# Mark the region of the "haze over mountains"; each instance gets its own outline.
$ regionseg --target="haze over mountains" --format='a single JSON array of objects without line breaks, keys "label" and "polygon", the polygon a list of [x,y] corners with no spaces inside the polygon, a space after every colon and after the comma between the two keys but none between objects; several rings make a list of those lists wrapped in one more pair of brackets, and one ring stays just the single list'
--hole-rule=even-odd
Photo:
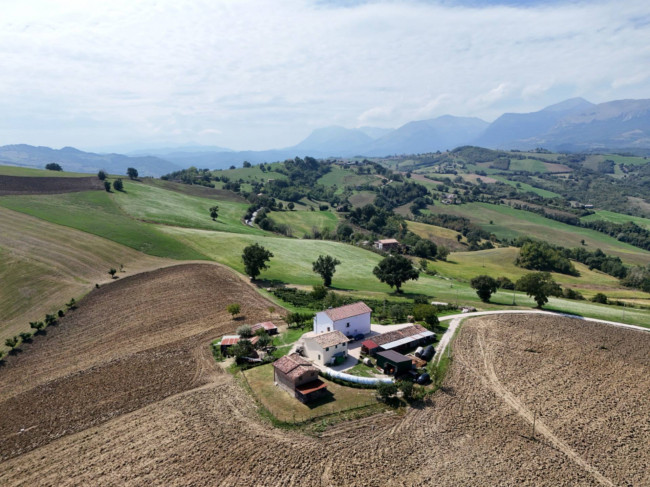
[{"label": "haze over mountains", "polygon": [[532,113],[505,113],[490,123],[477,118],[446,115],[432,119],[409,122],[396,129],[365,127],[354,129],[334,126],[316,129],[304,140],[292,147],[260,151],[234,151],[220,147],[192,146],[135,151],[129,153],[132,157],[116,154],[92,154],[69,148],[58,150],[22,145],[0,147],[0,163],[42,167],[49,162],[59,162],[67,171],[94,172],[101,168],[113,173],[123,174],[128,166],[137,167],[141,175],[159,176],[177,169],[192,166],[215,169],[241,164],[245,160],[254,163],[267,162],[308,155],[316,157],[387,156],[391,155],[443,151],[462,145],[474,145],[497,149],[530,149],[541,147],[551,150],[572,152],[589,150],[650,149],[650,99],[638,100],[620,100],[594,104],[580,98],[573,98]]}]

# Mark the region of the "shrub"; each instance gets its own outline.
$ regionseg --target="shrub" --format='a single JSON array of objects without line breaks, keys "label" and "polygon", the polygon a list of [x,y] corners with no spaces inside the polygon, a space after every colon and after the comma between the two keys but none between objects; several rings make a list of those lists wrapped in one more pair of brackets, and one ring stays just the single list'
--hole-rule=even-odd
[{"label": "shrub", "polygon": [[248,338],[252,337],[253,334],[250,325],[245,324],[245,325],[240,326],[236,329],[236,333],[241,336],[240,337],[244,338]]},{"label": "shrub", "polygon": [[19,335],[20,338],[22,342],[30,342],[32,337],[32,334],[28,332],[21,332]]},{"label": "shrub", "polygon": [[113,183],[113,188],[117,191],[123,191],[123,183],[122,179],[116,179]]},{"label": "shrub", "polygon": [[328,293],[327,288],[323,285],[314,285],[311,294],[314,300],[318,300],[318,301],[322,300],[326,297]]},{"label": "shrub", "polygon": [[598,293],[590,299],[592,300],[590,301],[597,303],[603,304],[607,304],[608,303],[608,299],[606,295],[602,293]]},{"label": "shrub", "polygon": [[507,277],[503,276],[496,279],[497,283],[499,289],[512,290],[516,289],[515,288],[515,284]]},{"label": "shrub", "polygon": [[578,300],[583,300],[585,299],[583,295],[581,293],[570,288],[564,288],[563,291],[563,297],[567,299]]},{"label": "shrub", "polygon": [[238,303],[234,303],[227,305],[227,312],[231,314],[233,318],[235,320],[235,316],[239,314],[241,310],[240,304]]},{"label": "shrub", "polygon": [[377,387],[377,392],[380,398],[385,401],[396,394],[398,390],[397,385],[393,383],[380,383]]},{"label": "shrub", "polygon": [[402,392],[403,398],[408,401],[409,401],[413,399],[414,390],[414,386],[412,382],[410,381],[400,381],[397,385],[398,389]]}]

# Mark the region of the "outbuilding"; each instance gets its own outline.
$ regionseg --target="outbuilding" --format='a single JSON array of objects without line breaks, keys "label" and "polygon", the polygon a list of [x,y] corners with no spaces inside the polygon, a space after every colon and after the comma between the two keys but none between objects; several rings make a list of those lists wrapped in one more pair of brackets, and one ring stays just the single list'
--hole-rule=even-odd
[{"label": "outbuilding", "polygon": [[389,350],[376,353],[377,361],[377,366],[384,370],[384,373],[388,375],[400,375],[408,372],[413,366],[411,358],[410,358],[392,350]]},{"label": "outbuilding", "polygon": [[262,329],[265,330],[268,335],[274,335],[278,334],[278,329],[276,325],[269,321],[256,324],[250,327],[253,334]]},{"label": "outbuilding", "polygon": [[274,381],[278,387],[280,387],[304,403],[310,402],[326,393],[326,384],[318,378],[318,369],[308,361],[301,357],[296,352],[287,356],[282,357],[273,363],[274,371]]}]

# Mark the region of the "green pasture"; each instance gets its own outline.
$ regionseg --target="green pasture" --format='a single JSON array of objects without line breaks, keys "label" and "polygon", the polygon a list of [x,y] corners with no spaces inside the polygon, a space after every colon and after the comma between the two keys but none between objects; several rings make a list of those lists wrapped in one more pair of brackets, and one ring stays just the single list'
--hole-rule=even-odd
[{"label": "green pasture", "polygon": [[145,253],[156,256],[187,260],[206,259],[203,255],[195,250],[187,247],[154,225],[141,222],[130,217],[116,204],[109,193],[100,191],[89,191],[56,195],[0,196],[0,206],[31,215],[56,224],[73,228],[106,238]]},{"label": "green pasture", "polygon": [[552,198],[562,196],[557,193],[535,187],[529,184],[516,181],[512,181],[503,176],[493,175],[492,177],[497,180],[504,183],[509,185],[515,188],[519,191],[526,192],[531,192],[545,198]]},{"label": "green pasture", "polygon": [[548,172],[548,168],[544,162],[534,159],[511,159],[509,169],[511,171],[517,171],[536,172],[543,173]]},{"label": "green pasture", "polygon": [[291,228],[293,236],[297,237],[301,237],[306,234],[311,234],[313,228],[334,230],[336,229],[339,219],[336,214],[331,211],[317,211],[302,210],[300,211],[276,211],[269,214],[272,220],[279,224],[283,224],[287,225]]},{"label": "green pasture", "polygon": [[359,185],[376,183],[380,180],[375,174],[366,174],[360,175],[356,173],[356,171],[336,165],[331,165],[331,170],[320,178],[317,183],[329,187],[336,185],[341,192],[346,186],[355,186]]},{"label": "green pasture", "polygon": [[95,176],[97,174],[60,171],[56,171],[16,166],[6,166],[0,165],[0,175],[7,176],[36,177],[88,177]]},{"label": "green pasture", "polygon": [[376,193],[369,191],[359,191],[354,194],[348,198],[349,202],[351,203],[353,207],[362,207],[368,204],[374,203],[376,197]]},{"label": "green pasture", "polygon": [[[125,213],[136,219],[152,223],[237,233],[264,234],[262,230],[245,225],[242,219],[249,205],[245,203],[211,199],[198,197],[139,183],[124,181],[124,192],[114,192],[112,196],[116,202]],[[218,218],[214,222],[210,217],[209,208],[215,205],[219,207]]]},{"label": "green pasture", "polygon": [[632,222],[643,228],[650,230],[650,219],[639,217],[603,210],[597,210],[594,214],[583,217],[580,219],[585,222],[602,220],[614,223],[621,224]]},{"label": "green pasture", "polygon": [[496,205],[485,203],[468,203],[461,205],[431,206],[427,207],[431,213],[446,213],[465,217],[478,224],[487,231],[494,234],[499,238],[514,238],[525,236],[548,241],[558,245],[570,248],[582,246],[581,239],[585,240],[586,248],[592,251],[599,247],[605,253],[618,256],[626,263],[646,265],[650,258],[650,252],[635,247],[619,241],[612,237],[596,231],[570,225],[546,218],[540,215],[523,210],[514,209],[504,205]]}]

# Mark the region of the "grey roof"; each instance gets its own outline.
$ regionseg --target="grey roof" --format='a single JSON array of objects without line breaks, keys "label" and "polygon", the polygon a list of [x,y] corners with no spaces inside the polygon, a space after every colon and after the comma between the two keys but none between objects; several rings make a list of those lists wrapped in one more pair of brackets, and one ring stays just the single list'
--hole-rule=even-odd
[{"label": "grey roof", "polygon": [[412,362],[410,358],[392,350],[385,351],[379,352],[376,354],[394,363]]}]

